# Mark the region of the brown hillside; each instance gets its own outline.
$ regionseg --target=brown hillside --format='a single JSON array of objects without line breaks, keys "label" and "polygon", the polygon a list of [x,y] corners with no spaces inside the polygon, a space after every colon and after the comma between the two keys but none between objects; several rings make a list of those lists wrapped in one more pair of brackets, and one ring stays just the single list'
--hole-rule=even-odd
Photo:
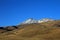
[{"label": "brown hillside", "polygon": [[[35,24],[31,24],[21,25],[16,26],[19,27],[17,29],[15,28],[16,29],[12,28],[15,30],[9,31],[7,31],[3,33],[0,33],[0,40],[60,40],[60,21],[51,21],[53,22],[48,22],[37,24],[39,23]],[[12,29],[10,26],[9,30],[10,30],[10,27]]]}]

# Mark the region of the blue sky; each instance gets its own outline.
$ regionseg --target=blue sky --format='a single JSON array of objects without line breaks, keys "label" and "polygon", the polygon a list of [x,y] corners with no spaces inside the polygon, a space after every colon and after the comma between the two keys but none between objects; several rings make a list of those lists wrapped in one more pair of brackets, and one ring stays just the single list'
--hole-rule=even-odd
[{"label": "blue sky", "polygon": [[16,25],[20,23],[28,18],[35,18],[36,19],[47,18],[60,19],[60,0],[0,0],[0,26],[14,25]]}]

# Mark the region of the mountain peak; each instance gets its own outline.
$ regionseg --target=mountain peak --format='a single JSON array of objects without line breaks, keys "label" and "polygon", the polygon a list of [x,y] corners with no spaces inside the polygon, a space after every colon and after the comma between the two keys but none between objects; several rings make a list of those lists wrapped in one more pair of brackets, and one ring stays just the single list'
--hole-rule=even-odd
[{"label": "mountain peak", "polygon": [[37,20],[33,19],[34,18],[30,18],[21,23],[22,24],[26,24],[37,23]]},{"label": "mountain peak", "polygon": [[54,20],[47,18],[42,19],[38,20],[32,19],[34,18],[30,18],[21,23],[22,24],[27,24],[38,23],[46,22],[50,21],[54,21]]}]

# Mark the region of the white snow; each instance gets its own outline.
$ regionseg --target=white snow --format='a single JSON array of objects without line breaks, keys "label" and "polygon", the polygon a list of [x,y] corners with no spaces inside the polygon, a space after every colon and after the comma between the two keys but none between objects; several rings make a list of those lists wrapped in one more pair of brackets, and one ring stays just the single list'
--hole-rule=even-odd
[{"label": "white snow", "polygon": [[38,24],[39,23],[51,21],[55,21],[54,20],[46,18],[45,18],[41,20],[38,20]]},{"label": "white snow", "polygon": [[22,24],[29,24],[34,23],[38,23],[38,21],[33,19],[34,18],[31,18],[21,23]]},{"label": "white snow", "polygon": [[46,18],[45,18],[41,20],[36,20],[32,18],[28,19],[20,24],[27,24],[38,23],[46,22],[50,21],[54,21],[54,20]]}]

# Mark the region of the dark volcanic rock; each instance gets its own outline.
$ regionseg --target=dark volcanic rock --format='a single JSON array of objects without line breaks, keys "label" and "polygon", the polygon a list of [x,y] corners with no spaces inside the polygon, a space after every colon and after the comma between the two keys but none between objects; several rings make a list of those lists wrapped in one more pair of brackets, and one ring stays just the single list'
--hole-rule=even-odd
[{"label": "dark volcanic rock", "polygon": [[4,27],[0,27],[0,33],[4,33],[5,32],[14,30],[18,28],[17,26],[8,26]]},{"label": "dark volcanic rock", "polygon": [[15,26],[11,26],[17,29],[19,27]]},{"label": "dark volcanic rock", "polygon": [[11,31],[18,28],[15,26],[6,26],[8,27],[3,28],[8,31]]},{"label": "dark volcanic rock", "polygon": [[4,29],[4,27],[0,27],[0,29]]}]

